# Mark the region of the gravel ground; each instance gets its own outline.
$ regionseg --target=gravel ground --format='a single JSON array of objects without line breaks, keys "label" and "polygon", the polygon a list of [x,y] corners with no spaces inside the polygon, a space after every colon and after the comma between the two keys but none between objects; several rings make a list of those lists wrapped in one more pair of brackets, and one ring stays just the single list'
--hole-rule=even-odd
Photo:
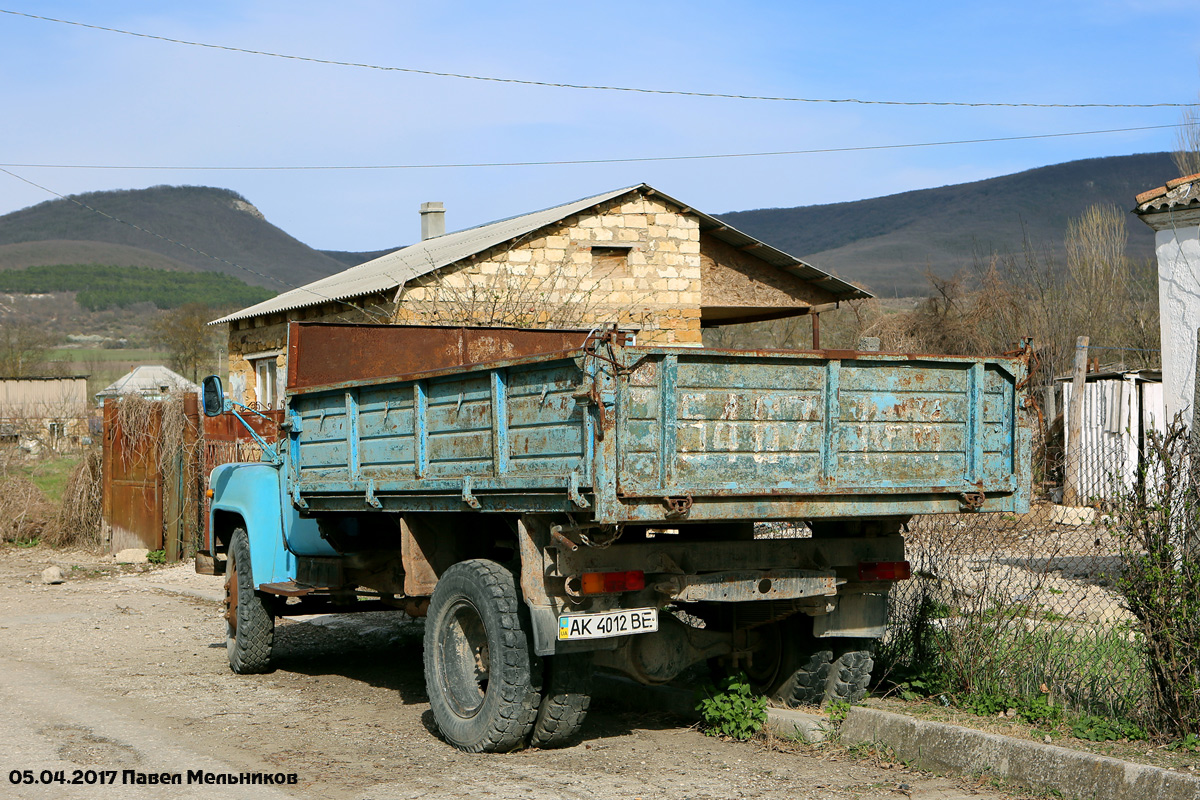
[{"label": "gravel ground", "polygon": [[[188,565],[161,569],[123,567],[95,554],[4,546],[0,550],[0,705],[5,710],[0,735],[0,796],[40,798],[386,798],[692,798],[913,798],[945,800],[1009,797],[955,780],[910,773],[900,766],[853,758],[838,749],[782,748],[712,739],[662,716],[595,706],[578,745],[560,750],[494,755],[466,755],[441,742],[433,731],[421,673],[421,622],[393,612],[305,618],[281,623],[277,630],[277,670],[264,676],[235,676],[227,667],[219,597],[222,579],[196,575]],[[296,785],[239,787],[186,784],[187,770],[233,773],[295,773]],[[63,772],[66,781],[84,769],[116,770],[116,785],[11,785],[12,770]],[[184,786],[146,786],[121,784],[122,771],[183,773]],[[55,563],[68,578],[62,585],[42,585],[40,571]]]}]

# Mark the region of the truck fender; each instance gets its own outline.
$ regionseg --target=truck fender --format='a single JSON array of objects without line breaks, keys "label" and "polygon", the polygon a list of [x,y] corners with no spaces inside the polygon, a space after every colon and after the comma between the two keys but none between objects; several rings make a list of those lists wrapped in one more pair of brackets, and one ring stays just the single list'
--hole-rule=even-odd
[{"label": "truck fender", "polygon": [[285,525],[296,514],[292,508],[283,509],[280,480],[283,474],[277,465],[266,463],[232,463],[216,466],[210,476],[210,488],[213,494],[209,520],[211,535],[214,539],[227,538],[233,526],[229,522],[231,515],[239,518],[249,537],[251,567],[255,585],[293,580],[296,576],[296,557],[287,549]]}]

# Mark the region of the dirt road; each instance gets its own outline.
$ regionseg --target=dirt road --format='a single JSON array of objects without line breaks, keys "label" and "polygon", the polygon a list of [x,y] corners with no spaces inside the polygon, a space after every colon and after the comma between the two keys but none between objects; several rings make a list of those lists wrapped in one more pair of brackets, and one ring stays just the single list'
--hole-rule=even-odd
[{"label": "dirt road", "polygon": [[[429,798],[622,798],[924,798],[1007,797],[990,790],[976,793],[956,781],[917,775],[819,751],[777,752],[757,743],[740,744],[712,739],[659,715],[616,710],[597,703],[579,744],[559,751],[528,751],[505,755],[467,755],[452,749],[434,735],[421,672],[421,623],[396,614],[329,616],[282,623],[277,630],[278,669],[264,676],[235,676],[227,668],[223,621],[216,601],[221,579],[194,575],[187,566],[137,574],[94,555],[4,546],[0,558],[0,796],[38,798],[370,798],[374,800]],[[296,784],[239,786],[187,782],[189,774],[295,774]],[[124,769],[136,774],[178,773],[182,786],[123,784]],[[68,576],[64,585],[43,586],[39,573],[54,563]],[[12,785],[15,769],[51,784]]]}]

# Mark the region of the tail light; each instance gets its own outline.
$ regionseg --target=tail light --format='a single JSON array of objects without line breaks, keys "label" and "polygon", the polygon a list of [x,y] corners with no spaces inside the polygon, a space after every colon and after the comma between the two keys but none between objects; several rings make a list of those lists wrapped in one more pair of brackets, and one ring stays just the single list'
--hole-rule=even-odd
[{"label": "tail light", "polygon": [[597,572],[583,573],[580,577],[580,593],[584,595],[599,594],[607,594],[642,590],[645,586],[644,572],[640,570],[634,571],[608,572]]},{"label": "tail light", "polygon": [[858,566],[859,581],[885,581],[906,580],[911,578],[911,568],[908,561],[900,561],[896,562],[860,562]]}]

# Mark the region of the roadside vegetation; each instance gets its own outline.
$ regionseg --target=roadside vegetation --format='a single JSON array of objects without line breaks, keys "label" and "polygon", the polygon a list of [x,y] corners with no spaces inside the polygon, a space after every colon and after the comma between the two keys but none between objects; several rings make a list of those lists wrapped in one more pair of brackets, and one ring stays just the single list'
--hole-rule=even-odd
[{"label": "roadside vegetation", "polygon": [[56,547],[96,548],[100,543],[101,489],[101,460],[99,448],[94,447],[80,453],[29,455],[15,448],[0,455],[0,544],[31,548],[41,542]]}]

